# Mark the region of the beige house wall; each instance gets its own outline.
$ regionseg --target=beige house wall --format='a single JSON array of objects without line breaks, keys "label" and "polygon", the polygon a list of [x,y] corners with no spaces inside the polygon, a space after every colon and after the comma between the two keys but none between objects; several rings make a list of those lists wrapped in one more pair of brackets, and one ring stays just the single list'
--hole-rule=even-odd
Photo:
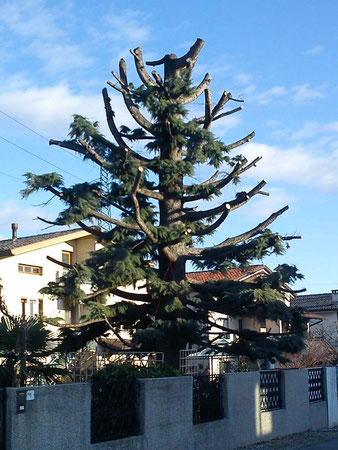
[{"label": "beige house wall", "polygon": [[[35,248],[30,245],[30,251],[11,256],[5,257],[0,259],[0,276],[3,287],[2,292],[2,296],[11,314],[18,315],[22,313],[22,307],[21,298],[27,299],[26,308],[26,315],[38,315],[39,298],[43,300],[43,314],[48,317],[59,317],[67,321],[70,321],[70,313],[61,308],[60,302],[40,293],[40,289],[46,286],[49,282],[56,281],[58,277],[62,275],[64,269],[60,266],[53,262],[48,260],[47,255],[59,261],[62,261],[62,251],[73,252],[73,262],[81,261],[88,256],[88,252],[95,249],[95,242],[94,237],[89,236],[75,239],[46,246],[47,242],[43,242],[44,248],[36,248],[40,245],[35,243]],[[42,267],[42,275],[38,275],[18,272],[18,264],[24,264],[34,266]]]}]

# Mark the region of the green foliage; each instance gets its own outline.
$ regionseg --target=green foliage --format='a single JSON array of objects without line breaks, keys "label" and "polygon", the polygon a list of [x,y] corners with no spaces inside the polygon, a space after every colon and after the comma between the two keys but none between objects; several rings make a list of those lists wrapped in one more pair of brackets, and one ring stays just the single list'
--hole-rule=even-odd
[{"label": "green foliage", "polygon": [[[0,370],[0,386],[18,386],[21,380],[29,378],[33,378],[36,383],[52,383],[57,377],[66,373],[65,369],[46,364],[43,359],[49,356],[55,351],[58,341],[51,331],[47,329],[39,318],[29,318],[25,319],[21,316],[11,317],[2,316],[0,323],[0,357],[1,361]],[[24,357],[26,364],[24,371],[20,363]]]},{"label": "green foliage", "polygon": [[[118,334],[121,327],[129,332],[133,349],[163,351],[167,354],[184,348],[187,343],[205,347],[209,345],[206,337],[210,331],[209,312],[258,320],[268,319],[276,323],[285,322],[290,332],[280,336],[249,330],[234,330],[237,339],[232,344],[223,339],[220,329],[220,347],[211,349],[251,358],[278,358],[285,351],[297,352],[301,347],[304,328],[300,312],[285,305],[283,297],[288,284],[302,278],[294,266],[281,265],[271,274],[246,283],[225,280],[227,271],[235,267],[245,268],[271,254],[282,255],[285,250],[281,236],[261,226],[246,239],[225,241],[225,245],[216,246],[194,253],[194,248],[217,230],[218,220],[226,211],[212,209],[199,215],[191,202],[199,200],[214,200],[221,196],[226,185],[239,183],[242,169],[246,170],[246,161],[241,154],[233,154],[231,147],[214,136],[205,118],[191,118],[187,105],[197,91],[191,82],[190,61],[183,69],[169,72],[167,63],[163,84],[157,77],[156,84],[136,86],[122,83],[128,109],[138,124],[135,129],[122,125],[119,135],[108,105],[106,104],[109,126],[117,143],[111,143],[101,132],[97,123],[75,113],[69,132],[69,139],[62,143],[90,157],[89,147],[105,161],[101,164],[107,176],[106,183],[86,182],[65,187],[62,178],[55,173],[39,175],[26,173],[26,188],[21,192],[25,198],[41,189],[58,196],[65,205],[55,222],[61,226],[84,222],[96,235],[104,247],[90,254],[88,260],[78,263],[57,281],[51,283],[40,291],[63,300],[74,309],[79,303],[87,307],[87,315],[84,319],[92,322],[76,330],[64,329],[63,350],[77,350],[87,342],[113,329]],[[186,279],[185,264],[191,260],[197,269],[218,270],[224,273],[224,281],[193,284]],[[141,279],[146,292],[136,300],[123,297],[113,304],[108,303],[109,295],[123,288],[133,286],[136,297]],[[109,231],[99,230],[97,226],[105,207],[111,208],[120,221]],[[202,164],[221,170],[219,176],[203,183],[197,182],[198,169]],[[250,200],[248,193],[238,190],[233,199],[226,200],[235,209]],[[84,290],[84,284],[90,284],[92,295]],[[141,144],[148,154],[138,153]]]},{"label": "green foliage", "polygon": [[112,364],[107,366],[101,370],[97,371],[92,377],[92,382],[101,381],[110,381],[128,379],[153,378],[169,377],[173,377],[182,376],[182,373],[172,367],[165,364],[155,364],[148,367],[144,367],[140,365],[134,365],[126,363],[127,364]]}]

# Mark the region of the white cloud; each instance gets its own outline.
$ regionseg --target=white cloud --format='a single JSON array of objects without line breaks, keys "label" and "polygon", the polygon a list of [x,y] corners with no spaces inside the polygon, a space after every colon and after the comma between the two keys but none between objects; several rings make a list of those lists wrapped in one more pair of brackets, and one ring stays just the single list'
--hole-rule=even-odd
[{"label": "white cloud", "polygon": [[250,160],[254,159],[257,155],[264,157],[257,165],[256,169],[251,169],[247,174],[248,177],[255,177],[255,179],[265,179],[272,182],[287,182],[292,184],[317,188],[323,191],[338,192],[338,179],[336,175],[338,171],[338,152],[334,151],[328,152],[322,152],[316,151],[310,146],[305,146],[301,144],[286,148],[281,148],[260,143],[249,143],[244,149],[242,153]]},{"label": "white cloud", "polygon": [[245,84],[249,84],[251,82],[252,76],[249,74],[244,73],[240,73],[234,76],[234,80],[238,82],[238,83]]},{"label": "white cloud", "polygon": [[[289,206],[294,204],[297,200],[296,196],[279,187],[268,187],[268,184],[265,190],[271,195],[267,196],[256,195],[254,199],[249,202],[245,208],[240,208],[239,211],[241,213],[252,217],[256,217],[261,220],[267,218],[274,212],[279,210],[287,205]],[[251,184],[250,188],[249,185],[246,190],[250,190],[253,186]]]},{"label": "white cloud", "polygon": [[295,139],[302,139],[311,138],[323,134],[338,134],[338,121],[331,122],[324,124],[314,121],[305,121],[302,127],[297,131],[293,133],[292,138]]},{"label": "white cloud", "polygon": [[151,29],[147,26],[142,24],[141,17],[143,18],[143,14],[137,11],[130,10],[126,10],[121,12],[112,14],[107,18],[106,22],[109,28],[110,40],[116,40],[126,41],[124,40],[132,41],[139,45],[139,43],[147,41],[150,37]]},{"label": "white cloud", "polygon": [[[20,87],[15,85],[15,80],[10,79],[8,85],[4,85],[0,86],[0,100],[1,108],[8,114],[13,116],[27,125],[35,129],[40,133],[55,138],[64,138],[68,131],[68,126],[72,119],[72,114],[80,114],[92,120],[99,120],[101,131],[109,137],[110,133],[107,127],[103,103],[101,95],[94,95],[78,93],[74,93],[66,83],[60,83],[52,86],[44,87],[39,87],[19,76],[20,83]],[[116,121],[118,126],[125,124],[132,127],[135,125],[125,107],[122,98],[110,91],[110,94],[112,107],[116,114]]]},{"label": "white cloud", "polygon": [[323,47],[321,45],[317,45],[309,49],[304,52],[304,55],[309,56],[314,56],[318,55],[323,52]]},{"label": "white cloud", "polygon": [[315,87],[311,87],[307,82],[306,84],[294,86],[295,87],[291,88],[291,92],[293,95],[293,99],[296,103],[300,103],[305,102],[309,100],[325,97],[324,90],[326,87],[326,85],[322,85]]},{"label": "white cloud", "polygon": [[57,71],[63,71],[71,63],[73,68],[84,67],[92,64],[92,59],[84,54],[80,46],[69,42],[70,39],[65,30],[58,25],[57,19],[63,15],[58,8],[51,6],[46,7],[43,1],[37,0],[33,2],[29,1],[17,1],[14,3],[7,3],[3,5],[0,11],[0,24],[12,35],[22,40],[25,44],[23,53],[28,53],[40,59],[44,65],[43,69],[51,73]]},{"label": "white cloud", "polygon": [[5,201],[0,204],[1,211],[0,224],[1,233],[3,237],[3,239],[7,239],[11,238],[11,231],[10,224],[14,222],[19,224],[18,233],[18,237],[32,233],[40,232],[45,226],[41,221],[35,220],[37,216],[41,215],[41,207],[23,207],[23,202],[19,203],[15,201]]},{"label": "white cloud", "polygon": [[295,86],[288,88],[282,85],[274,86],[264,91],[258,92],[256,85],[252,84],[243,89],[243,93],[246,97],[246,101],[254,102],[263,105],[269,104],[275,101],[287,98],[288,102],[290,99],[296,104],[310,101],[316,99],[325,97],[325,92],[326,85],[323,84],[318,86],[311,86],[307,83]]}]

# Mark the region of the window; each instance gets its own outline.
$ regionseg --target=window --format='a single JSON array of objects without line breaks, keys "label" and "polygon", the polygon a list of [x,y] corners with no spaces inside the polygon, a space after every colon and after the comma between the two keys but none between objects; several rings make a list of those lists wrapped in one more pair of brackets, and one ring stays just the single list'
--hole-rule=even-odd
[{"label": "window", "polygon": [[[73,253],[69,251],[62,251],[62,261],[63,263],[71,265],[73,260]],[[63,273],[64,273],[68,270],[67,268],[63,268]]]},{"label": "window", "polygon": [[[224,317],[223,323],[223,327],[228,328],[229,328],[229,317],[228,315],[225,319]],[[224,338],[226,339],[230,339],[230,334],[229,332],[225,332],[224,334]]]},{"label": "window", "polygon": [[241,331],[243,330],[243,319],[238,319],[238,330]]},{"label": "window", "polygon": [[36,308],[35,306],[36,304],[36,300],[34,299],[30,299],[29,302],[29,313],[30,317],[34,317]]},{"label": "window", "polygon": [[18,266],[18,271],[21,273],[36,275],[42,275],[42,267],[40,266],[36,266],[25,264],[19,263]]},{"label": "window", "polygon": [[26,309],[27,299],[25,298],[21,298],[22,310],[22,316],[25,317],[26,315]]},{"label": "window", "polygon": [[43,299],[39,299],[38,302],[38,314],[40,317],[43,316],[44,311],[43,308]]},{"label": "window", "polygon": [[262,318],[264,319],[258,319],[258,321],[260,328],[260,332],[263,333],[267,332],[267,330],[266,319]]}]

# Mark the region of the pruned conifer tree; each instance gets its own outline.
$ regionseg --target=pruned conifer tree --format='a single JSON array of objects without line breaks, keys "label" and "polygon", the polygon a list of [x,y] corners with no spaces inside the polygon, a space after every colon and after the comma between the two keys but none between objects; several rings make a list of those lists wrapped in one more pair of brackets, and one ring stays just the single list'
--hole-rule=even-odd
[{"label": "pruned conifer tree", "polygon": [[[167,363],[178,365],[178,351],[188,343],[232,355],[245,355],[254,360],[258,358],[282,359],[282,353],[294,353],[302,349],[303,324],[300,312],[286,306],[282,300],[286,283],[291,283],[301,276],[294,266],[281,265],[270,275],[250,283],[227,281],[196,283],[186,279],[187,263],[199,269],[226,271],[231,268],[250,264],[272,253],[283,254],[285,237],[268,230],[269,225],[289,207],[284,207],[250,230],[226,238],[214,246],[202,246],[203,238],[214,233],[228,217],[262,191],[266,183],[262,181],[247,191],[239,191],[235,196],[208,209],[196,208],[196,201],[220,198],[224,186],[238,183],[241,175],[256,165],[260,158],[249,161],[235,150],[255,136],[251,133],[236,142],[226,144],[217,139],[210,130],[213,122],[238,112],[242,107],[226,108],[239,101],[225,90],[217,102],[212,102],[209,73],[197,86],[192,86],[191,75],[204,40],[198,39],[182,58],[170,53],[158,61],[146,62],[148,66],[164,66],[164,76],[153,70],[149,75],[143,61],[141,46],[132,51],[141,85],[136,87],[128,80],[125,60],[120,59],[119,74],[112,73],[116,81],[107,84],[120,93],[129,112],[138,125],[135,129],[117,127],[107,88],[102,91],[108,124],[113,140],[101,135],[98,124],[76,114],[70,127],[69,140],[59,141],[51,140],[50,144],[70,149],[95,163],[109,175],[110,182],[108,191],[99,183],[88,182],[65,187],[61,176],[55,173],[39,175],[28,173],[24,197],[42,189],[60,198],[66,207],[52,223],[58,225],[77,225],[93,234],[103,244],[103,248],[95,252],[84,262],[75,264],[58,282],[50,283],[44,292],[64,299],[71,305],[86,304],[90,311],[85,324],[77,328],[65,328],[66,341],[75,349],[110,330],[131,349],[164,351]],[[278,333],[231,329],[215,323],[210,312],[233,316],[282,321],[287,331]],[[204,182],[196,183],[193,177],[198,166],[206,164],[214,168],[215,173]],[[188,106],[201,96],[204,100],[204,116],[190,119]],[[232,333],[237,337],[234,342],[209,337],[210,327],[216,327],[220,334]],[[143,279],[148,293],[124,292],[123,287],[133,285]],[[131,342],[125,342],[119,331],[121,326],[130,332]],[[121,300],[112,305],[105,304],[110,293],[119,296]],[[88,295],[80,288],[83,282],[91,283],[92,293]],[[97,220],[108,223],[111,228],[108,232],[95,225]],[[135,150],[140,142],[147,151],[147,157]],[[116,214],[111,217],[103,212],[109,206]]]}]

